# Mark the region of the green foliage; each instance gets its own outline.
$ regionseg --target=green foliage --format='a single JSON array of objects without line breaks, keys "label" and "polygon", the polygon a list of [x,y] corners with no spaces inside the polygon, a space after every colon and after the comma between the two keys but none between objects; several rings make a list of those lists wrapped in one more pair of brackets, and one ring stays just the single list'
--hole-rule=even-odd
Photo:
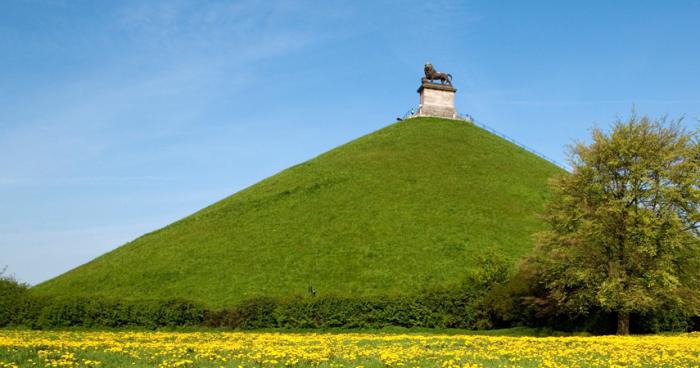
[{"label": "green foliage", "polygon": [[90,328],[99,327],[143,327],[153,329],[163,327],[188,326],[196,326],[201,325],[206,311],[201,307],[191,302],[182,300],[150,301],[117,301],[99,298],[70,297],[68,298],[53,298],[45,299],[40,303],[41,307],[32,319],[28,318],[24,323],[32,327],[37,328],[84,327]]},{"label": "green foliage", "polygon": [[696,330],[698,328],[694,326],[693,315],[686,310],[677,306],[671,306],[667,309],[660,308],[652,312],[646,313],[638,316],[638,321],[630,327],[634,330],[646,333],[675,332],[684,332]]},{"label": "green foliage", "polygon": [[210,327],[223,327],[249,329],[277,327],[275,315],[275,311],[278,306],[278,302],[271,298],[255,298],[243,302],[235,308],[209,311],[205,314],[204,325]]},{"label": "green foliage", "polygon": [[[550,297],[548,291],[542,282],[542,276],[535,272],[532,262],[525,262],[507,282],[496,285],[487,297],[490,301],[488,310],[496,316],[497,327],[526,326],[532,328],[538,328],[557,331],[590,333],[598,335],[615,333],[617,329],[617,314],[597,306],[590,307],[585,313],[572,313],[569,309],[563,308],[554,300]],[[692,331],[700,331],[700,316],[683,305],[667,303],[661,307],[644,313],[631,313],[630,333],[648,333]]]},{"label": "green foliage", "polygon": [[[592,309],[618,313],[618,333],[629,333],[629,315],[666,316],[689,316],[698,313],[698,268],[699,244],[697,227],[700,217],[700,148],[697,135],[684,131],[677,122],[667,124],[644,117],[638,119],[633,116],[629,121],[616,123],[608,136],[596,128],[591,145],[577,144],[571,151],[572,175],[560,175],[551,181],[552,198],[547,207],[544,218],[549,228],[539,234],[536,253],[526,264],[542,292],[532,297],[537,303],[567,312],[587,315]],[[664,312],[673,305],[673,315]]]},{"label": "green foliage", "polygon": [[512,263],[532,250],[531,234],[543,228],[536,215],[542,211],[547,192],[546,179],[562,170],[530,153],[469,123],[431,118],[419,118],[400,122],[358,139],[264,180],[169,226],[144,236],[57,278],[32,288],[32,292],[41,295],[74,295],[137,299],[178,297],[195,300],[211,308],[222,308],[260,297],[282,299],[305,293],[311,284],[321,296],[347,298],[413,294],[416,290],[459,283],[466,270],[479,268],[479,254],[485,249],[494,248]]},{"label": "green foliage", "polygon": [[[487,314],[477,310],[478,300],[469,300],[455,291],[451,292],[443,291],[425,294],[419,297],[392,297],[388,298],[370,297],[347,298],[330,296],[317,298],[294,298],[276,301],[272,300],[256,300],[253,305],[248,303],[236,308],[210,313],[205,321],[205,326],[244,329],[265,328],[312,329],[345,328],[382,328],[387,327],[464,328],[473,329],[482,326],[489,326],[490,321],[485,321],[480,317]],[[267,313],[259,313],[263,309]]]},{"label": "green foliage", "polygon": [[18,324],[24,316],[29,305],[28,292],[28,285],[19,282],[12,277],[4,275],[4,269],[0,274],[0,327]]}]

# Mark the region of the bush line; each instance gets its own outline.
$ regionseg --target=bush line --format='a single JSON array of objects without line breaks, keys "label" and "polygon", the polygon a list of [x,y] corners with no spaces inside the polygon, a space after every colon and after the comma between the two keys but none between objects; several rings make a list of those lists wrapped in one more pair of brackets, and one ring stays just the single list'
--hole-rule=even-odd
[{"label": "bush line", "polygon": [[[533,289],[524,294],[518,281],[497,267],[471,275],[462,285],[422,291],[413,296],[366,297],[310,296],[283,298],[255,298],[247,300],[232,308],[212,309],[188,300],[117,300],[100,297],[48,297],[33,295],[27,286],[7,278],[0,278],[0,327],[21,326],[36,329],[50,329],[74,327],[91,328],[145,328],[202,327],[236,329],[260,329],[264,328],[295,329],[363,328],[376,329],[392,326],[410,328],[454,328],[478,330],[519,326],[540,327],[563,331],[584,331],[601,334],[615,332],[615,314],[595,309],[583,315],[563,315],[545,305],[531,301]],[[683,313],[681,309],[669,307],[652,313],[634,316],[632,330],[637,333],[700,330],[700,317]]]}]

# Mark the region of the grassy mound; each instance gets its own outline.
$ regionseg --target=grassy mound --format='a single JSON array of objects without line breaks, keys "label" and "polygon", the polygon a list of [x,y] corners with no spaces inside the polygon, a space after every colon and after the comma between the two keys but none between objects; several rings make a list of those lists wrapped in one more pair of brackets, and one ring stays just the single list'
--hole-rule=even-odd
[{"label": "grassy mound", "polygon": [[547,195],[546,180],[561,169],[506,141],[468,123],[432,118],[417,118],[391,125],[277,174],[166,227],[143,236],[58,277],[32,288],[35,293],[130,298],[185,298],[201,302],[210,307],[227,306],[252,297],[304,295],[311,284],[321,295],[356,296],[407,294],[424,287],[455,284],[461,281],[468,269],[478,266],[479,253],[494,250],[515,261],[532,248],[531,234],[542,226],[537,218]]}]

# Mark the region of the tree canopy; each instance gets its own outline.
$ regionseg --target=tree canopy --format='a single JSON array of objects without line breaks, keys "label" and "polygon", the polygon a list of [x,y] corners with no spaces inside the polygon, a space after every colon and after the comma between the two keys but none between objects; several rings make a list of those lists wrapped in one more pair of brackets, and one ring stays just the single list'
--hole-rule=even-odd
[{"label": "tree canopy", "polygon": [[700,147],[697,133],[684,130],[680,120],[668,122],[664,119],[633,116],[625,121],[617,121],[608,134],[599,129],[593,129],[591,144],[578,143],[572,146],[570,152],[571,173],[555,177],[550,183],[552,194],[544,214],[548,228],[537,236],[535,254],[527,261],[537,269],[539,279],[549,298],[564,310],[583,314],[595,307],[618,314],[618,334],[629,334],[630,314],[651,312],[664,308],[675,307],[686,313],[698,313],[699,244],[700,200]]}]

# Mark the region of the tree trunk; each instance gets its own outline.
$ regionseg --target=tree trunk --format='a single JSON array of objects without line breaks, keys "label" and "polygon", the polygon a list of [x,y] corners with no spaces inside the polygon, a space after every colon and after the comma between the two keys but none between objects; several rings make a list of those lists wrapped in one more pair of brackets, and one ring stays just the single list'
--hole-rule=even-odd
[{"label": "tree trunk", "polygon": [[628,335],[630,332],[630,313],[628,312],[619,311],[618,314],[617,335]]}]

